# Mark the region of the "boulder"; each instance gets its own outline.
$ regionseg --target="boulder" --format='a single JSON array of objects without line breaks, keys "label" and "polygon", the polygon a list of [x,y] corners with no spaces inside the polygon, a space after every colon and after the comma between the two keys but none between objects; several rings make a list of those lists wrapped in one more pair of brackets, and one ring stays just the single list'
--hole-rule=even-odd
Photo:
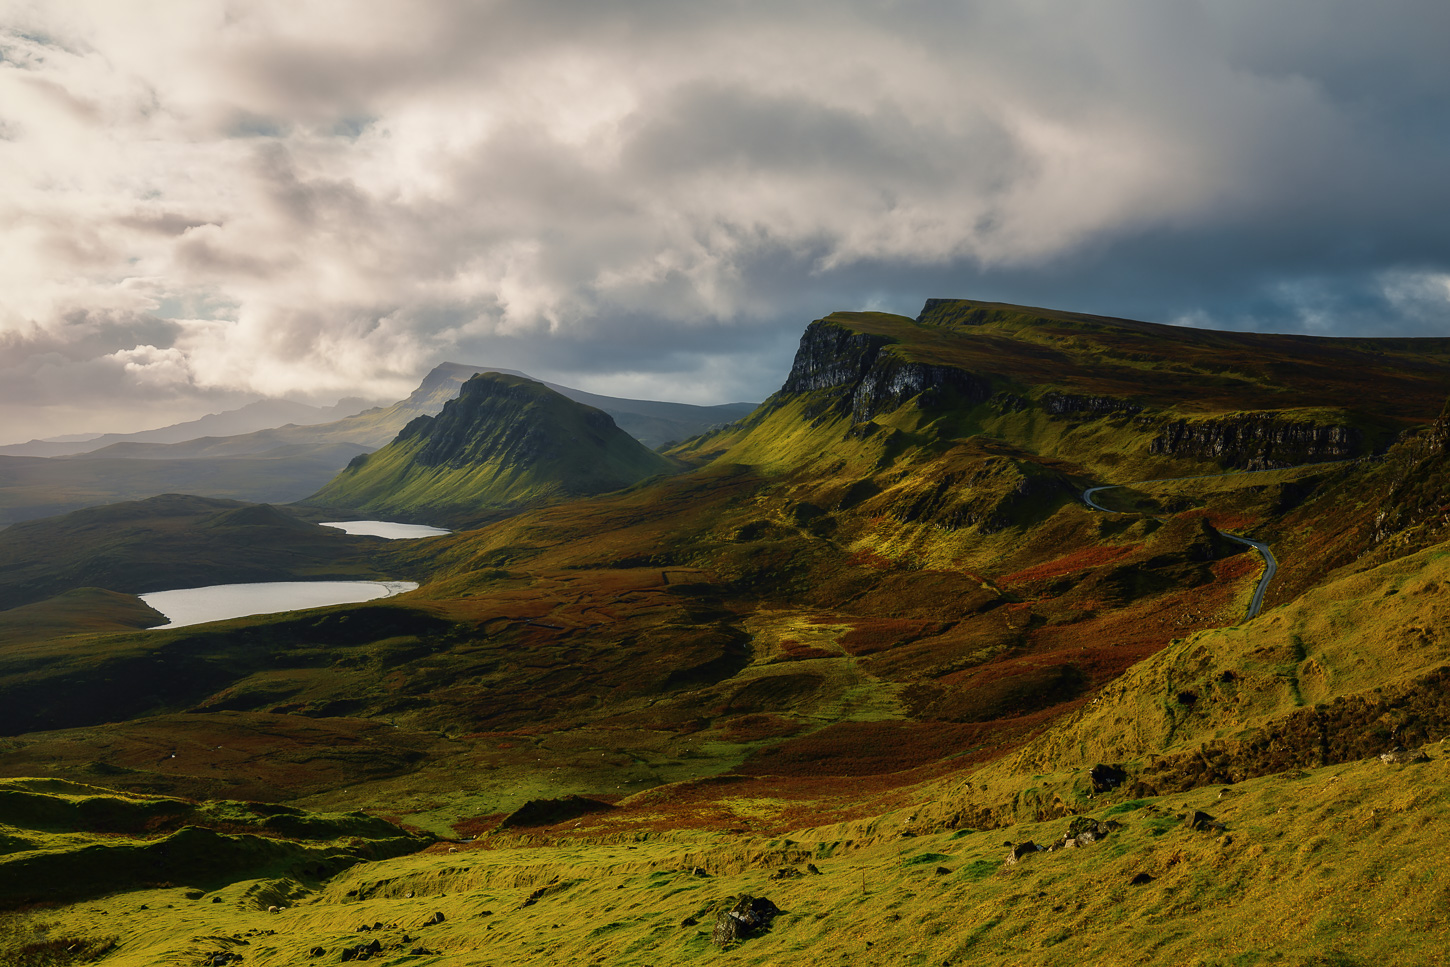
[{"label": "boulder", "polygon": [[1029,855],[1036,853],[1042,849],[1030,840],[1022,843],[1012,846],[1004,860],[1005,865],[1016,865],[1020,860]]},{"label": "boulder", "polygon": [[764,898],[754,898],[743,894],[731,908],[718,914],[712,935],[712,942],[723,949],[769,928],[771,922],[780,911],[772,901]]},{"label": "boulder", "polygon": [[1386,764],[1416,764],[1430,761],[1430,757],[1422,750],[1411,752],[1399,747],[1382,754],[1379,759]]}]

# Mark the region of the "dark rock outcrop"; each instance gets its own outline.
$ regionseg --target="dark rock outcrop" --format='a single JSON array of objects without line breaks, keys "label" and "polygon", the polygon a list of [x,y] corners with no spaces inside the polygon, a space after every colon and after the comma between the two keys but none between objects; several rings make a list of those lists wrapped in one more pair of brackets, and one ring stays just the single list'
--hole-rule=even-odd
[{"label": "dark rock outcrop", "polygon": [[718,912],[711,939],[715,945],[724,948],[768,929],[772,920],[781,911],[771,900],[743,895],[730,909]]},{"label": "dark rock outcrop", "polygon": [[975,403],[984,402],[992,396],[990,379],[952,367],[909,361],[889,351],[890,337],[852,331],[834,322],[819,319],[807,328],[781,393],[790,395],[831,389],[836,409],[849,413],[856,422],[866,422],[879,413],[891,411],[915,396],[928,407],[951,395]]},{"label": "dark rock outcrop", "polygon": [[1351,426],[1318,424],[1283,419],[1269,414],[1249,414],[1198,421],[1179,420],[1165,425],[1149,447],[1152,454],[1215,460],[1227,466],[1249,469],[1265,469],[1352,457],[1360,453],[1364,445],[1362,432]]},{"label": "dark rock outcrop", "polygon": [[1210,815],[1202,811],[1195,811],[1187,821],[1189,828],[1196,831],[1205,832],[1221,832],[1227,827]]},{"label": "dark rock outcrop", "polygon": [[1127,779],[1127,774],[1121,767],[1105,764],[1097,764],[1090,770],[1089,777],[1095,793],[1101,793],[1106,792],[1122,784]]}]

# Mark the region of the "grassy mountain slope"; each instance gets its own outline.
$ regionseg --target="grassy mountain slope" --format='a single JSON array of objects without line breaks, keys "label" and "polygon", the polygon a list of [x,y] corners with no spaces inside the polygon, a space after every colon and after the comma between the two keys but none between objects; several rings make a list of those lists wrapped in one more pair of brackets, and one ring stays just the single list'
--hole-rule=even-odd
[{"label": "grassy mountain slope", "polygon": [[489,373],[472,377],[436,418],[421,418],[409,424],[390,445],[373,454],[355,459],[344,472],[308,500],[313,504],[409,518],[451,519],[474,517],[501,509],[620,489],[644,478],[676,469],[673,465],[620,430],[606,413],[575,403],[528,378]]},{"label": "grassy mountain slope", "polygon": [[[27,641],[0,651],[1,769],[182,796],[274,798],[329,811],[360,806],[458,841],[319,881],[285,880],[288,910],[263,914],[242,881],[198,911],[177,883],[15,919],[13,930],[86,937],[120,914],[144,924],[116,963],[212,953],[212,938],[276,930],[245,950],[249,963],[286,963],[377,939],[386,955],[524,963],[683,963],[718,957],[744,963],[1434,963],[1447,935],[1438,830],[1450,813],[1442,738],[1450,735],[1443,590],[1450,578],[1445,511],[1444,341],[1327,341],[1212,333],[973,303],[932,303],[921,319],[842,313],[811,326],[781,391],[749,418],[674,451],[691,469],[621,491],[531,508],[464,534],[371,550],[370,564],[426,582],[404,601],[226,623],[201,631],[91,633]],[[708,936],[717,914],[745,891],[785,910],[770,931],[718,954]],[[409,435],[411,458],[492,460],[506,436],[438,418],[455,432]],[[1268,539],[1284,573],[1261,618],[1242,620],[1262,563],[1223,531]],[[1261,466],[1273,472],[1148,484],[1111,493],[1122,514],[1093,512],[1078,497],[1083,486]],[[1005,865],[1006,843],[1058,843],[1076,815],[1121,825],[1099,838]],[[58,689],[86,701],[56,705]]]}]

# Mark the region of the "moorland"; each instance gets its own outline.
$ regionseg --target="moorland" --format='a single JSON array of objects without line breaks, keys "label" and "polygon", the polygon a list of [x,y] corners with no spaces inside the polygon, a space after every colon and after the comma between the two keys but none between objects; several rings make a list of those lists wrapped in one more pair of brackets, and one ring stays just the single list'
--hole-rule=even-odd
[{"label": "moorland", "polygon": [[[306,499],[282,507],[178,494],[99,506],[0,530],[0,946],[13,963],[653,964],[1360,964],[1441,962],[1447,939],[1444,822],[1450,818],[1447,612],[1450,339],[1339,339],[1219,332],[964,300],[929,300],[919,318],[843,311],[809,324],[780,391],[749,413],[682,442],[649,450],[594,408],[515,375],[472,375],[434,415],[420,415]],[[417,580],[420,590],[381,601],[165,630],[136,594],[192,583],[334,577]],[[451,526],[449,536],[390,543],[317,526],[345,511]],[[1247,617],[1266,560],[1229,533],[1265,543],[1279,563],[1259,616]]]}]

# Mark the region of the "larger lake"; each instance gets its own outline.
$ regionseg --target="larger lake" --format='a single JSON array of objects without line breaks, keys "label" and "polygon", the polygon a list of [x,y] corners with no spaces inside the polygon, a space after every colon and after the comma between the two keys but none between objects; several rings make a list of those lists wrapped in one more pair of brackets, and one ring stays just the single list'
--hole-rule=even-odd
[{"label": "larger lake", "polygon": [[388,539],[416,539],[451,534],[450,530],[424,525],[408,524],[383,521],[361,520],[341,522],[321,522],[320,526],[340,529],[351,536],[370,536]]},{"label": "larger lake", "polygon": [[175,628],[225,619],[306,609],[338,604],[358,603],[414,590],[419,585],[408,581],[313,581],[309,582],[270,582],[223,585],[146,593],[138,596],[148,605],[171,620],[154,628]]}]

